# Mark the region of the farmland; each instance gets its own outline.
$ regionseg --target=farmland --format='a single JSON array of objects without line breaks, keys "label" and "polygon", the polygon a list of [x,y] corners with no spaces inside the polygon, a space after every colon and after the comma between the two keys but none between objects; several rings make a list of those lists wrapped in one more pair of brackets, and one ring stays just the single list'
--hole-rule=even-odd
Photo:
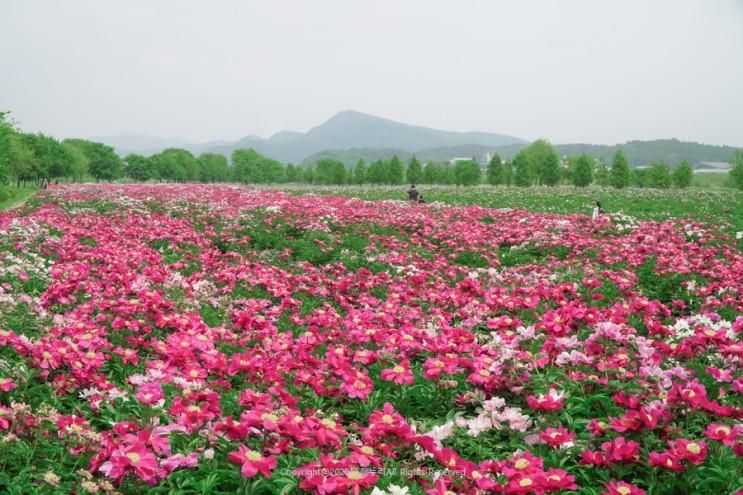
[{"label": "farmland", "polygon": [[[400,494],[569,493],[619,495],[709,493],[730,494],[743,487],[743,316],[742,193],[713,190],[674,191],[432,186],[423,189],[427,205],[403,203],[404,188],[283,185],[283,189],[193,184],[55,185],[0,218],[0,488],[7,493],[243,493]],[[609,214],[591,221],[590,208],[599,197]]]}]

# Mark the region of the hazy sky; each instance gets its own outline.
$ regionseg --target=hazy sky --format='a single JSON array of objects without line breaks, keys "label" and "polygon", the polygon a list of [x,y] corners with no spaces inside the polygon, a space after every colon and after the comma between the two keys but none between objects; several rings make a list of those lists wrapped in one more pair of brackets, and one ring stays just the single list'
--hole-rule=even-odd
[{"label": "hazy sky", "polygon": [[156,0],[0,0],[0,109],[11,110],[23,128],[63,137],[104,135],[131,132],[199,140],[237,138],[250,133],[266,137],[280,129],[307,130],[341,110],[353,109],[404,122],[451,130],[480,130],[510,134],[529,139],[545,137],[554,142],[616,143],[631,139],[673,138],[743,146],[743,0],[604,0],[372,0],[237,1]]}]

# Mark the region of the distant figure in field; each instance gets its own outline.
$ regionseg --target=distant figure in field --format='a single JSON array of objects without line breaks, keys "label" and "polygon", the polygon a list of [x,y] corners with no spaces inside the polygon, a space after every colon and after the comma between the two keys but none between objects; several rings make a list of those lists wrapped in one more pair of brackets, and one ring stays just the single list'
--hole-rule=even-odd
[{"label": "distant figure in field", "polygon": [[595,205],[593,211],[592,218],[593,220],[597,220],[600,215],[604,213],[604,211],[599,200],[595,200]]},{"label": "distant figure in field", "polygon": [[417,204],[425,204],[425,200],[422,194],[420,194],[417,202],[419,203]]},{"label": "distant figure in field", "polygon": [[419,193],[417,189],[416,188],[415,184],[411,184],[411,188],[407,191],[409,202],[414,203],[418,201]]},{"label": "distant figure in field", "polygon": [[42,183],[42,188],[44,189],[48,189],[49,184],[48,179],[44,178],[44,179]]}]

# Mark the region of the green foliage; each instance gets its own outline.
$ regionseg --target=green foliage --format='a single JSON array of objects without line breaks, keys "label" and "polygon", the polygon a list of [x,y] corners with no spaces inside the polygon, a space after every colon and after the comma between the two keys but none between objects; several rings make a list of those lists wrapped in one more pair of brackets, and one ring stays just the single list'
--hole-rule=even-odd
[{"label": "green foliage", "polygon": [[76,180],[82,180],[83,176],[88,172],[89,160],[85,154],[84,150],[79,147],[73,142],[69,140],[62,141],[62,143],[72,159],[71,158],[70,176]]},{"label": "green foliage", "polygon": [[693,177],[693,169],[688,161],[683,161],[673,170],[672,177],[673,183],[676,187],[681,188],[687,188],[691,184]]},{"label": "green foliage", "polygon": [[488,165],[487,172],[487,180],[488,184],[493,185],[506,184],[505,169],[501,157],[497,154],[493,154],[493,155]]},{"label": "green foliage", "polygon": [[514,172],[513,176],[514,184],[520,187],[526,187],[532,185],[535,179],[536,174],[533,169],[531,161],[526,152],[523,150],[516,155],[516,157],[512,160]]},{"label": "green foliage", "polygon": [[34,187],[17,187],[0,184],[0,212],[15,205],[30,196],[38,189]]},{"label": "green foliage", "polygon": [[647,172],[646,186],[658,189],[666,189],[670,187],[672,183],[672,180],[669,166],[662,162],[651,165]]},{"label": "green foliage", "polygon": [[82,151],[88,161],[88,170],[91,175],[98,180],[113,180],[122,177],[123,173],[123,169],[122,162],[112,147],[99,143],[81,139],[69,139],[65,141]]},{"label": "green foliage", "polygon": [[458,185],[468,186],[478,184],[481,182],[481,170],[479,164],[474,160],[466,160],[458,161],[454,166],[454,175],[455,183]]},{"label": "green foliage", "polygon": [[612,187],[619,189],[629,187],[631,180],[631,175],[628,162],[625,156],[621,150],[617,150],[614,156],[611,169],[609,175],[609,182]]},{"label": "green foliage", "polygon": [[729,176],[732,183],[734,187],[740,190],[743,190],[743,151],[737,150],[730,162],[732,166],[729,172]]},{"label": "green foliage", "polygon": [[609,185],[609,173],[606,164],[603,160],[598,160],[595,167],[595,172],[594,177],[597,184],[603,187]]},{"label": "green foliage", "polygon": [[169,181],[182,181],[193,180],[191,177],[198,174],[198,164],[194,156],[186,150],[175,148],[171,148],[163,151],[150,157],[149,160],[157,172],[158,178]]},{"label": "green foliage", "polygon": [[159,178],[159,175],[153,163],[144,156],[136,154],[129,154],[123,159],[124,173],[125,175],[130,178],[137,181],[145,181],[152,179]]},{"label": "green foliage", "polygon": [[546,140],[541,139],[532,143],[524,150],[535,180],[539,183],[552,186],[557,184],[560,179],[560,162],[559,157],[553,146]]},{"label": "green foliage", "polygon": [[365,163],[363,159],[359,159],[358,163],[357,163],[353,173],[353,182],[356,184],[363,184],[367,182],[367,168]]},{"label": "green foliage", "polygon": [[286,180],[291,183],[296,182],[300,182],[302,177],[302,172],[300,168],[290,163],[286,167]]},{"label": "green foliage", "polygon": [[322,184],[344,184],[347,179],[347,172],[345,166],[341,161],[328,158],[319,160],[316,165],[315,178],[315,182]]},{"label": "green foliage", "polygon": [[62,177],[69,176],[72,169],[73,156],[69,152],[60,142],[53,138],[39,133],[40,134],[23,134],[21,138],[26,147],[33,151],[35,159],[32,165],[31,172],[32,178],[38,179],[56,177]]},{"label": "green foliage", "polygon": [[14,180],[22,180],[33,178],[31,174],[37,167],[37,161],[32,149],[26,145],[15,125],[10,119],[7,112],[0,112],[0,183],[10,182]]},{"label": "green foliage", "polygon": [[591,184],[593,177],[593,159],[583,153],[575,162],[575,168],[573,172],[572,179],[573,184],[578,187],[586,187]]},{"label": "green foliage", "polygon": [[432,184],[449,184],[453,182],[453,173],[452,169],[448,164],[428,163],[423,170],[423,183]]},{"label": "green foliage", "polygon": [[398,185],[403,183],[404,179],[404,169],[403,165],[401,161],[397,156],[393,156],[391,159],[385,162],[386,176],[386,183],[394,185]]},{"label": "green foliage", "polygon": [[411,159],[408,165],[406,172],[406,181],[412,184],[419,183],[423,176],[422,168],[420,163],[414,155]]},{"label": "green foliage", "polygon": [[514,180],[513,176],[514,174],[513,169],[513,165],[511,161],[506,161],[503,163],[504,173],[504,184],[509,186],[513,184]]},{"label": "green foliage", "polygon": [[232,180],[245,183],[274,183],[283,181],[286,177],[284,165],[277,161],[266,157],[252,149],[239,149],[232,152]]},{"label": "green foliage", "polygon": [[366,175],[367,182],[374,184],[384,184],[386,181],[386,172],[383,160],[377,160],[370,165]]},{"label": "green foliage", "polygon": [[204,153],[199,156],[198,161],[200,168],[200,180],[204,182],[226,182],[229,178],[229,169],[227,161],[223,155],[214,153]]}]

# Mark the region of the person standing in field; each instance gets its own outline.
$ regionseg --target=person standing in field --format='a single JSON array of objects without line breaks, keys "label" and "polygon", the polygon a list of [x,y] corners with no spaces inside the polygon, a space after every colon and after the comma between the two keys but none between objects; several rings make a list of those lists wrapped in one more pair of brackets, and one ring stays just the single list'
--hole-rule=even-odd
[{"label": "person standing in field", "polygon": [[417,203],[419,194],[417,189],[416,188],[415,184],[411,184],[410,188],[407,192],[408,196],[408,200],[412,203]]},{"label": "person standing in field", "polygon": [[593,220],[597,220],[600,215],[604,213],[604,211],[602,208],[600,201],[598,199],[595,201],[595,205],[593,211],[592,218]]}]

